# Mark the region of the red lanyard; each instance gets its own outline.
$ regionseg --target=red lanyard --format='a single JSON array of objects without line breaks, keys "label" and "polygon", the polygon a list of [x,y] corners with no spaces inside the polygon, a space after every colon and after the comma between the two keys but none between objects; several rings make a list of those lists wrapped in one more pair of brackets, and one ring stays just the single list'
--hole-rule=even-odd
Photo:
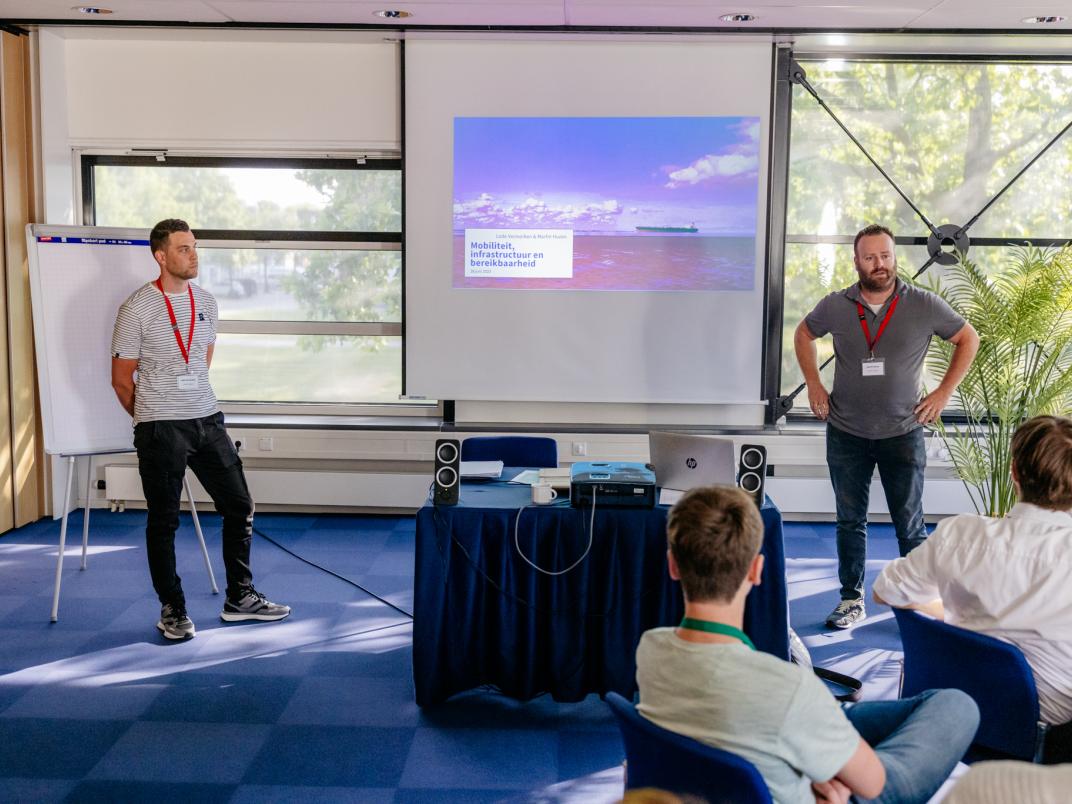
[{"label": "red lanyard", "polygon": [[896,308],[899,298],[898,294],[893,300],[885,315],[873,340],[871,338],[870,331],[866,321],[864,306],[857,300],[858,314],[862,329],[872,357],[874,352],[874,348],[881,337]]},{"label": "red lanyard", "polygon": [[167,294],[163,290],[161,282],[158,278],[154,283],[162,293],[171,323],[174,335],[183,358],[187,365],[189,364],[189,350],[192,343],[196,318],[195,311],[195,303],[191,285],[188,284],[188,289],[190,304],[191,317],[187,345],[184,346],[180,333],[175,313]]}]

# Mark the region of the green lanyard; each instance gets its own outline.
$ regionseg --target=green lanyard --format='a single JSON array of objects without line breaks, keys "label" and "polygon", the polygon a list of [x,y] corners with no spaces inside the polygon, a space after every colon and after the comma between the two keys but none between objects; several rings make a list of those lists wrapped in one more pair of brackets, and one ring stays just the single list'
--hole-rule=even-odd
[{"label": "green lanyard", "polygon": [[735,638],[741,641],[751,649],[756,650],[755,646],[748,636],[738,628],[721,623],[685,617],[681,622],[679,628],[718,634]]}]

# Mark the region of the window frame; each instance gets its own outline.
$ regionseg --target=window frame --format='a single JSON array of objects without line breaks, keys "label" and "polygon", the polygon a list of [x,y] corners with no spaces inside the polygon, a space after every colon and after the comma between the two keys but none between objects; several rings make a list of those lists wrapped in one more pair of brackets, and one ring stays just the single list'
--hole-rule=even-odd
[{"label": "window frame", "polygon": [[[361,322],[289,321],[221,319],[217,330],[222,334],[340,335],[397,337],[401,339],[400,401],[396,403],[354,402],[338,403],[286,402],[221,402],[221,409],[228,413],[267,414],[395,416],[440,417],[444,406],[438,401],[406,400],[404,212],[398,232],[299,230],[246,230],[197,228],[199,246],[207,248],[277,249],[282,248],[315,250],[398,251],[401,257],[402,304],[398,322]],[[146,149],[145,153],[115,153],[85,150],[74,152],[80,183],[80,215],[83,225],[96,225],[94,169],[99,166],[218,168],[241,168],[397,171],[404,185],[403,159],[395,156],[316,157],[171,154],[168,150]]]},{"label": "window frame", "polygon": [[[978,56],[919,53],[903,54],[855,52],[826,52],[812,48],[795,51],[790,47],[779,52],[776,70],[775,91],[772,95],[772,119],[776,135],[772,142],[772,152],[785,148],[785,162],[780,165],[772,160],[772,176],[776,167],[785,171],[776,178],[784,183],[771,205],[771,217],[767,223],[771,235],[770,253],[781,261],[770,266],[770,276],[777,276],[777,287],[784,292],[786,248],[790,245],[852,245],[855,234],[809,235],[790,232],[788,225],[790,161],[788,157],[793,147],[792,126],[794,89],[788,70],[795,61],[804,66],[832,59],[847,62],[921,64],[993,63],[998,64],[1068,64],[1072,58],[1048,55],[1036,57],[992,55]],[[768,391],[768,423],[774,424],[779,416],[773,403],[796,390],[783,388],[781,344],[785,329],[783,296],[779,295],[774,308],[772,297],[768,303],[767,317],[780,323],[777,327],[768,326],[767,358],[764,365],[768,377],[777,377],[775,384],[764,386]],[[1025,244],[1037,247],[1060,247],[1072,242],[1072,235],[1065,238],[1035,236],[1031,237],[970,237],[971,245],[982,248]],[[788,424],[819,421],[806,407],[806,394],[801,392],[792,408],[783,414]],[[927,246],[929,238],[918,236],[895,236],[896,246]],[[943,422],[954,426],[966,422],[963,411],[951,408],[941,416]],[[1032,166],[1013,179],[1014,183],[1031,171]],[[774,243],[775,231],[781,229],[779,241]],[[777,94],[784,87],[787,95]],[[805,404],[798,403],[803,396]]]}]

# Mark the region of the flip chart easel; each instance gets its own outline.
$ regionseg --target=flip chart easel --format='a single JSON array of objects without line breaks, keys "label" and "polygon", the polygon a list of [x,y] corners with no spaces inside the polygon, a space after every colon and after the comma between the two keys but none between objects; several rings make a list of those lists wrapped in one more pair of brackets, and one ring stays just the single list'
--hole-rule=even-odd
[{"label": "flip chart easel", "polygon": [[[51,618],[56,623],[76,457],[88,457],[81,568],[86,570],[93,462],[95,456],[133,452],[131,417],[118,403],[111,385],[111,332],[119,306],[135,289],[158,276],[158,267],[149,253],[146,230],[31,224],[26,227],[35,346],[45,452],[68,461]],[[213,593],[218,593],[188,479],[184,476],[184,486]]]},{"label": "flip chart easel", "polygon": [[[63,511],[55,576],[54,592],[50,619],[53,623],[57,622],[68,521],[75,466],[75,461],[79,454],[63,454],[59,456],[67,461],[67,467]],[[85,502],[83,524],[81,561],[80,570],[86,570],[91,499],[90,495],[94,460],[97,455],[129,453],[130,449],[124,449],[80,454],[88,459],[85,486]],[[194,526],[209,578],[212,594],[218,594],[218,589],[197,513],[188,476],[184,476],[183,482],[189,503]]]}]

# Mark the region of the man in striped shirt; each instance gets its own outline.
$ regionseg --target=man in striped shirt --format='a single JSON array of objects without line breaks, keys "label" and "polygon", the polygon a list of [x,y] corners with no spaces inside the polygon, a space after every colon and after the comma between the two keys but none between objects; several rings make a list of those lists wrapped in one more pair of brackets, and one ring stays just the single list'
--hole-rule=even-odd
[{"label": "man in striped shirt", "polygon": [[222,547],[227,579],[227,598],[220,617],[226,621],[277,621],[289,615],[291,608],[271,602],[253,588],[249,562],[254,507],[236,449],[225,431],[224,420],[208,378],[218,319],[217,302],[209,292],[190,281],[199,273],[196,240],[184,220],[168,219],[156,224],[150,235],[150,249],[160,268],[160,277],[135,291],[119,308],[112,339],[112,385],[122,406],[133,416],[135,445],[148,512],[146,539],[150,574],[162,608],[157,627],[167,639],[186,639],[195,635],[176,567],[174,545],[185,473],[189,466],[208,492],[223,520]]}]

